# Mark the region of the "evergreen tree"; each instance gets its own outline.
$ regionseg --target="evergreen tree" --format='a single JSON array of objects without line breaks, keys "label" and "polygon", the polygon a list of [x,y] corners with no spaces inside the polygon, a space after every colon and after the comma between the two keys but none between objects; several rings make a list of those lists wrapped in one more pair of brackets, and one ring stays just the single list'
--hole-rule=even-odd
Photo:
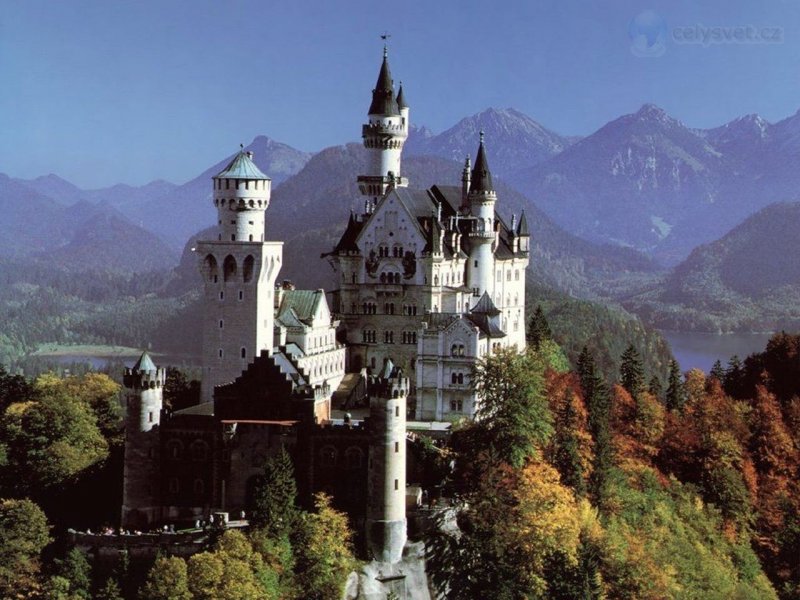
[{"label": "evergreen tree", "polygon": [[724,374],[723,387],[727,394],[735,398],[742,398],[744,376],[744,372],[741,361],[737,355],[733,355],[730,359]]},{"label": "evergreen tree", "polygon": [[95,595],[96,600],[124,600],[120,586],[113,577],[109,577]]},{"label": "evergreen tree", "polygon": [[594,443],[593,471],[589,483],[589,490],[595,503],[602,506],[607,494],[608,478],[610,470],[613,464],[613,452],[611,444],[610,419],[611,407],[609,391],[605,383],[598,374],[592,354],[584,347],[578,361],[578,370],[588,414],[588,424]]},{"label": "evergreen tree", "polygon": [[653,375],[653,376],[650,380],[648,387],[648,392],[660,401],[663,401],[662,395],[663,393],[663,386],[661,380],[657,375]]},{"label": "evergreen tree", "polygon": [[640,356],[633,344],[630,344],[621,356],[620,377],[620,383],[631,395],[636,400],[644,389],[644,373],[642,361]]},{"label": "evergreen tree", "polygon": [[669,370],[668,388],[666,394],[666,406],[670,411],[682,410],[685,402],[684,386],[683,386],[679,364],[674,359],[670,361]]},{"label": "evergreen tree", "polygon": [[554,459],[554,463],[560,474],[562,483],[572,488],[578,498],[586,494],[586,485],[578,448],[577,427],[577,416],[571,392],[568,391],[565,395],[564,403],[557,416]]},{"label": "evergreen tree", "polygon": [[298,511],[296,505],[297,490],[292,461],[286,449],[282,447],[280,451],[267,460],[264,469],[264,474],[260,477],[255,486],[253,498],[253,504],[250,511],[250,523],[255,528],[265,528],[270,535],[277,537],[288,534],[291,530],[297,518]]},{"label": "evergreen tree", "polygon": [[528,343],[536,349],[539,349],[541,342],[552,339],[552,332],[540,304],[536,308],[529,320],[526,339]]},{"label": "evergreen tree", "polygon": [[710,376],[715,377],[720,383],[724,383],[725,377],[725,371],[723,368],[720,360],[716,360],[714,363],[710,372]]},{"label": "evergreen tree", "polygon": [[63,559],[56,561],[56,569],[57,575],[69,582],[69,593],[75,597],[88,600],[91,596],[91,567],[84,553],[76,548],[72,548]]}]

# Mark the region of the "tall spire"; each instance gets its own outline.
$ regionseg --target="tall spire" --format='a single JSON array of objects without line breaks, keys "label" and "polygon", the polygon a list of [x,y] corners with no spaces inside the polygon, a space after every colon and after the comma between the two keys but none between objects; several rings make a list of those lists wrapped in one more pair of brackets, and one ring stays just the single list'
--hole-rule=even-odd
[{"label": "tall spire", "polygon": [[403,88],[402,82],[401,80],[399,87],[396,99],[397,106],[401,110],[408,107],[407,102],[406,104]]},{"label": "tall spire", "polygon": [[372,101],[368,113],[370,115],[384,115],[391,116],[400,114],[397,101],[396,101],[393,90],[393,82],[388,61],[388,53],[385,44],[384,49],[383,59],[376,85],[373,91]]},{"label": "tall spire", "polygon": [[484,145],[484,133],[481,129],[479,147],[474,167],[472,171],[472,175],[470,185],[470,192],[481,192],[494,191],[491,174],[486,157]]}]

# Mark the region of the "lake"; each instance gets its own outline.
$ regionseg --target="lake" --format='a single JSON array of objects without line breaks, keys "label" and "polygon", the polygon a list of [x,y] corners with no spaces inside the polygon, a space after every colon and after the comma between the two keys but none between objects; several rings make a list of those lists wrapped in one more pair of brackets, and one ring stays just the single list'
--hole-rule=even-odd
[{"label": "lake", "polygon": [[763,350],[772,333],[742,333],[720,334],[689,332],[659,331],[669,343],[674,356],[679,363],[683,372],[695,368],[708,372],[716,360],[720,360],[724,367],[732,355],[738,355],[742,360],[750,354]]}]

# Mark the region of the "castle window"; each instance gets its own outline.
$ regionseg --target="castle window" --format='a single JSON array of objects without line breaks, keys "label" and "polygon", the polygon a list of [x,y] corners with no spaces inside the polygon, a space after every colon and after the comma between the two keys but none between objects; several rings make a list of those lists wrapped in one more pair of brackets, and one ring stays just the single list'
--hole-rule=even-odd
[{"label": "castle window", "polygon": [[228,255],[225,259],[223,263],[223,268],[224,280],[228,281],[232,279],[236,276],[237,272],[237,266],[235,258],[231,255]]},{"label": "castle window", "polygon": [[235,239],[235,234],[231,234],[231,241],[235,241],[236,237]]},{"label": "castle window", "polygon": [[242,360],[246,358],[246,348],[242,347],[240,352]]},{"label": "castle window", "polygon": [[202,461],[207,459],[208,451],[208,446],[205,441],[199,440],[195,440],[190,447],[191,456],[193,461]]},{"label": "castle window", "polygon": [[352,278],[352,282],[354,285],[357,281],[356,280],[356,274],[357,273],[353,272],[351,278]]},{"label": "castle window", "polygon": [[219,358],[223,358],[223,349],[220,348],[218,351],[218,354]]},{"label": "castle window", "polygon": [[463,373],[459,373],[457,376],[457,383],[459,384],[463,384],[464,382],[464,377]]},{"label": "castle window", "polygon": [[169,458],[173,460],[177,460],[181,458],[183,447],[182,443],[178,440],[170,440],[166,445],[167,452],[166,453]]},{"label": "castle window", "polygon": [[224,322],[223,320],[219,320],[219,328],[222,329],[224,328]]},{"label": "castle window", "polygon": [[219,299],[222,300],[224,300],[224,291],[220,291],[219,295]]},{"label": "castle window", "polygon": [[[243,278],[244,282],[249,282],[253,279],[254,265],[255,260],[252,255],[248,255],[245,259],[243,263]],[[250,241],[252,241],[252,234],[250,237]]]},{"label": "castle window", "polygon": [[251,233],[249,236],[249,241],[252,242],[253,240],[253,236]]},{"label": "castle window", "polygon": [[452,373],[451,376],[451,382],[452,384],[456,384],[456,378],[457,380],[456,373]]},{"label": "castle window", "polygon": [[474,267],[476,267],[477,269],[478,265],[478,260],[475,260],[474,263]]},{"label": "castle window", "polygon": [[463,410],[463,400],[459,399],[455,399],[450,401],[450,405],[451,411],[462,412]]},{"label": "castle window", "polygon": [[350,447],[345,451],[345,456],[346,464],[348,469],[357,469],[362,467],[363,461],[363,453],[361,449],[357,447]]},{"label": "castle window", "polygon": [[149,423],[153,423],[154,421],[154,415],[152,411],[148,413],[148,421]]},{"label": "castle window", "polygon": [[396,492],[399,488],[399,481],[400,480],[396,479],[394,481],[394,489]]},{"label": "castle window", "polygon": [[399,417],[399,406],[395,406],[395,417]]},{"label": "castle window", "polygon": [[390,344],[393,343],[393,331],[385,331],[384,334],[384,343]]},{"label": "castle window", "polygon": [[399,453],[399,442],[396,441],[394,444],[394,448],[395,453]]},{"label": "castle window", "polygon": [[238,294],[238,298],[240,301],[243,300],[243,291],[240,290]]},{"label": "castle window", "polygon": [[218,274],[218,265],[216,260],[213,255],[210,254],[205,257],[204,262],[204,268],[207,279],[215,282]]},{"label": "castle window", "polygon": [[515,269],[515,280],[519,281],[519,276],[520,272],[518,268],[516,271]]},{"label": "castle window", "polygon": [[332,467],[336,465],[337,457],[337,450],[332,446],[324,446],[320,451],[320,461],[322,467]]}]

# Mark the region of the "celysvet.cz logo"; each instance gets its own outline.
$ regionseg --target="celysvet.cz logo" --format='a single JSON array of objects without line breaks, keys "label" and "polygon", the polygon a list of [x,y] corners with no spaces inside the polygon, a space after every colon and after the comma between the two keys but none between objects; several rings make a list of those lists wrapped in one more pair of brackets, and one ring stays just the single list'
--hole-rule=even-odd
[{"label": "celysvet.cz logo", "polygon": [[779,26],[733,25],[708,25],[699,23],[668,28],[666,20],[655,11],[647,10],[635,16],[630,22],[628,28],[631,52],[637,57],[660,57],[667,51],[668,40],[676,44],[692,44],[706,46],[725,44],[767,44],[782,43],[784,39],[784,29]]}]

